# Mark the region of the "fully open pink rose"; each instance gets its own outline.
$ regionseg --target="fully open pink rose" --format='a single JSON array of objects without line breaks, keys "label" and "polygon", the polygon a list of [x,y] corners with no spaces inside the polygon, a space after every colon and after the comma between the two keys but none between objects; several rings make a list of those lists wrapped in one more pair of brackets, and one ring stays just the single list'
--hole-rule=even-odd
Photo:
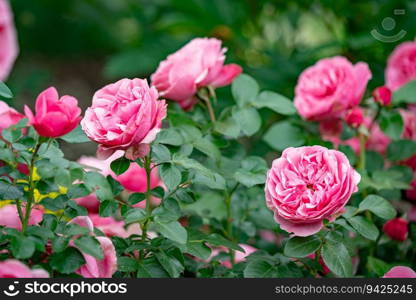
[{"label": "fully open pink rose", "polygon": [[49,278],[49,274],[44,270],[40,269],[36,269],[30,270],[26,265],[21,262],[13,259],[9,259],[4,261],[0,262],[0,278]]},{"label": "fully open pink rose", "polygon": [[416,42],[412,41],[413,42],[405,42],[396,47],[392,54],[390,56],[387,63],[387,67],[385,73],[385,78],[387,87],[394,91],[398,89],[410,81],[416,79]]},{"label": "fully open pink rose", "polygon": [[1,134],[1,129],[4,129],[16,124],[25,116],[21,114],[14,109],[10,107],[6,102],[0,101],[0,132]]},{"label": "fully open pink rose", "polygon": [[53,86],[40,93],[36,100],[35,115],[32,112],[28,106],[25,106],[25,113],[29,120],[29,122],[36,130],[40,136],[49,137],[54,137],[54,138],[62,136],[72,131],[79,123],[81,119],[81,109],[79,108],[77,99],[71,96],[65,95],[60,98],[57,91]]},{"label": "fully open pink rose", "polygon": [[[4,226],[21,230],[22,228],[22,224],[19,217],[17,208],[15,204],[10,204],[0,208],[0,226]],[[43,214],[44,214],[42,210],[34,206],[31,211],[28,223],[28,225],[35,225],[41,222],[43,218]],[[25,209],[22,207],[23,214],[25,213]]]},{"label": "fully open pink rose", "polygon": [[87,109],[85,116],[81,122],[82,128],[90,139],[100,144],[98,152],[102,158],[108,157],[117,150],[126,150],[132,159],[146,155],[149,150],[148,145],[154,140],[162,125],[162,121],[166,116],[166,112],[167,108],[164,100],[158,100],[159,95],[155,87],[149,87],[146,80],[136,78],[134,79],[123,79],[108,85],[97,91],[93,97],[92,106]]},{"label": "fully open pink rose", "polygon": [[235,64],[224,65],[226,48],[222,48],[220,40],[213,38],[195,38],[183,47],[173,54],[169,55],[166,60],[162,61],[155,73],[151,77],[152,83],[158,90],[162,96],[178,102],[183,109],[190,109],[196,103],[195,96],[199,88],[207,86],[218,87],[229,85],[242,71],[241,67]]},{"label": "fully open pink rose", "polygon": [[320,60],[319,62],[303,71],[299,78],[295,91],[295,98],[294,103],[300,115],[304,118],[310,120],[318,120],[329,119],[341,116],[346,110],[355,106],[360,102],[366,88],[367,83],[372,76],[367,64],[360,62],[353,66],[345,57],[334,57]]},{"label": "fully open pink rose", "polygon": [[8,76],[10,71],[17,56],[18,52],[18,46],[16,36],[13,20],[13,16],[7,0],[0,0],[0,81],[4,81]]},{"label": "fully open pink rose", "polygon": [[416,278],[416,272],[411,269],[412,268],[401,266],[396,266],[391,269],[385,274],[384,274],[383,278]]},{"label": "fully open pink rose", "polygon": [[306,146],[308,147],[290,148],[284,150],[281,157],[273,161],[272,166],[267,175],[265,191],[267,206],[273,211],[276,222],[280,224],[281,229],[291,232],[298,236],[308,236],[319,232],[323,225],[323,219],[333,220],[337,215],[341,214],[352,193],[358,190],[357,185],[360,180],[360,176],[351,166],[346,156],[341,152],[318,146]]}]

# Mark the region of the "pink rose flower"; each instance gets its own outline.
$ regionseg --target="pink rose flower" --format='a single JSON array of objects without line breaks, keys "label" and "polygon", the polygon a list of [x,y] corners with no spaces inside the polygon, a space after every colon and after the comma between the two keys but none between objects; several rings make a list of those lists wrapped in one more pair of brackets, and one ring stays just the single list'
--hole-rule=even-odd
[{"label": "pink rose flower", "polygon": [[26,265],[21,262],[17,260],[11,259],[7,259],[7,260],[0,262],[0,278],[49,278],[49,274],[44,270],[40,269],[36,269],[30,270]]},{"label": "pink rose flower", "polygon": [[[22,229],[22,224],[19,217],[17,208],[15,204],[10,204],[0,208],[0,226],[5,226],[10,228],[14,228],[20,230]],[[44,212],[41,209],[34,207],[31,211],[28,223],[28,225],[36,225],[42,221]],[[25,208],[22,208],[23,213],[25,213]]]},{"label": "pink rose flower", "polygon": [[[245,261],[247,256],[257,251],[257,249],[249,245],[245,244],[239,244],[239,246],[245,251],[243,252],[239,251],[235,251],[235,258],[234,256],[235,263],[240,263]],[[205,262],[211,262],[214,257],[223,252],[229,252],[227,251],[229,250],[224,247],[219,247],[213,249],[210,256]],[[221,265],[222,265],[227,268],[231,268],[232,266],[231,262],[227,260],[223,261],[221,261]]]},{"label": "pink rose flower", "polygon": [[98,213],[99,211],[99,207],[100,203],[95,194],[95,193],[88,195],[83,197],[74,199],[75,202],[79,205],[87,209],[89,213]]},{"label": "pink rose flower", "polygon": [[[104,258],[100,260],[88,254],[82,253],[87,264],[83,265],[75,272],[85,278],[111,278],[117,269],[117,259],[116,252],[114,246],[109,238],[105,237],[96,237],[100,244],[103,251]],[[93,222],[89,217],[85,216],[80,216],[71,220],[69,223],[73,223],[85,227],[93,234],[94,227]]]},{"label": "pink rose flower", "polygon": [[406,198],[413,201],[416,201],[416,181],[415,179],[411,182],[410,187],[410,189],[406,190]]},{"label": "pink rose flower", "polygon": [[408,233],[408,223],[405,219],[399,218],[395,218],[393,219],[388,221],[384,224],[383,228],[383,232],[392,239],[395,240],[400,241],[404,241],[407,239]]},{"label": "pink rose flower", "polygon": [[0,81],[4,81],[8,76],[11,70],[18,53],[18,46],[15,29],[13,21],[13,15],[7,0],[0,0],[0,59]]},{"label": "pink rose flower", "polygon": [[295,91],[295,98],[294,103],[299,113],[304,119],[313,120],[319,120],[335,118],[341,116],[348,109],[358,105],[365,91],[367,83],[372,76],[367,64],[360,62],[353,66],[345,57],[334,57],[320,60],[314,65],[303,71],[299,78]]},{"label": "pink rose flower", "polygon": [[14,109],[10,107],[6,102],[0,101],[0,134],[2,129],[4,129],[8,128],[13,125],[17,124],[20,120],[24,118],[24,115],[21,114]]},{"label": "pink rose flower", "polygon": [[408,212],[408,220],[411,222],[416,222],[416,205],[413,205]]},{"label": "pink rose flower", "polygon": [[398,89],[410,81],[416,79],[416,42],[412,41],[405,42],[396,47],[388,59],[387,66],[385,73],[385,78],[387,87],[394,91]]},{"label": "pink rose flower", "polygon": [[399,111],[402,117],[403,121],[403,131],[401,137],[404,139],[416,140],[416,111],[415,107],[410,107],[406,110],[404,109],[400,109]]},{"label": "pink rose flower", "polygon": [[40,93],[36,100],[36,105],[35,109],[36,115],[33,114],[29,107],[25,105],[25,113],[30,123],[36,130],[40,136],[57,138],[64,135],[72,131],[79,123],[81,119],[81,110],[78,106],[78,102],[76,98],[66,95],[59,98],[58,92],[53,86]]},{"label": "pink rose flower", "polygon": [[224,65],[226,48],[222,48],[220,40],[213,38],[195,38],[183,47],[173,54],[169,55],[166,60],[162,61],[159,65],[157,70],[151,77],[152,83],[158,90],[161,96],[178,102],[181,107],[186,110],[191,109],[196,102],[195,95],[199,88],[210,86],[215,88],[228,85],[242,72],[242,68],[235,64]]},{"label": "pink rose flower", "polygon": [[416,278],[416,272],[411,269],[412,268],[401,266],[396,266],[391,269],[385,274],[384,274],[383,278]]},{"label": "pink rose flower", "polygon": [[378,87],[373,91],[373,95],[374,101],[378,103],[383,106],[387,106],[391,104],[392,98],[392,94],[391,90],[388,87],[384,86],[380,86],[382,87]]},{"label": "pink rose flower", "polygon": [[351,195],[358,190],[357,186],[360,180],[360,176],[351,166],[346,156],[338,151],[319,146],[307,146],[309,147],[289,148],[284,150],[281,157],[273,161],[272,167],[267,174],[265,192],[267,205],[274,213],[275,221],[280,224],[280,228],[288,232],[292,232],[297,236],[308,236],[319,232],[323,225],[323,219],[332,220],[342,212]]},{"label": "pink rose flower", "polygon": [[88,137],[92,140],[100,144],[98,151],[99,157],[107,158],[117,150],[126,150],[129,157],[133,160],[139,157],[146,155],[149,150],[149,144],[154,140],[162,125],[162,121],[166,116],[167,108],[164,100],[158,100],[159,95],[155,87],[149,87],[146,80],[134,78],[136,79],[123,79],[108,85],[99,90],[93,95],[92,106],[87,109],[85,116],[81,122],[82,127]]}]

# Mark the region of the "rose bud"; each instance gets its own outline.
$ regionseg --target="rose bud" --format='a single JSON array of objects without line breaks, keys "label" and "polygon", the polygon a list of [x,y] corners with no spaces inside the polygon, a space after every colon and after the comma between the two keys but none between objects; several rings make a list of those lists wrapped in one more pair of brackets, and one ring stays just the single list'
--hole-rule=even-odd
[{"label": "rose bud", "polygon": [[195,95],[199,88],[210,86],[215,88],[228,85],[242,72],[242,68],[235,64],[224,65],[226,48],[222,48],[221,41],[214,38],[195,38],[176,52],[168,56],[166,60],[162,61],[159,65],[157,70],[151,77],[152,83],[158,90],[161,96],[174,101],[178,102],[183,109],[188,110],[192,108],[196,102]]},{"label": "rose bud", "polygon": [[348,111],[348,112],[345,118],[346,123],[351,126],[357,128],[355,127],[359,127],[364,121],[364,116],[362,108],[356,107]]},{"label": "rose bud", "polygon": [[295,95],[294,104],[298,112],[304,119],[320,121],[327,119],[332,119],[340,117],[349,109],[359,104],[366,89],[367,83],[372,76],[367,64],[360,62],[354,65],[345,58],[337,56],[320,60],[314,65],[303,71],[298,80],[295,90]]},{"label": "rose bud", "polygon": [[400,218],[396,218],[386,222],[383,227],[383,229],[384,233],[390,237],[391,239],[399,241],[404,241],[407,239],[408,233],[408,222],[404,219]]},{"label": "rose bud", "polygon": [[374,88],[373,95],[374,101],[378,103],[383,106],[387,106],[391,104],[392,98],[392,94],[391,90],[387,87],[386,86],[382,86],[375,89]]},{"label": "rose bud", "polygon": [[308,147],[290,148],[284,150],[281,157],[273,161],[271,169],[268,171],[265,188],[265,193],[267,206],[274,212],[275,221],[280,224],[280,228],[297,236],[308,236],[319,232],[323,226],[323,220],[333,221],[343,210],[351,195],[358,190],[357,185],[360,180],[360,175],[353,169],[344,153],[319,146],[306,146]]},{"label": "rose bud", "polygon": [[416,272],[411,269],[411,268],[403,266],[396,266],[391,269],[385,274],[384,274],[383,278],[416,278]]},{"label": "rose bud", "polygon": [[135,78],[136,79],[123,79],[108,85],[99,90],[94,94],[91,107],[86,110],[85,116],[81,122],[82,129],[90,139],[100,144],[97,153],[100,158],[107,158],[113,154],[116,150],[125,150],[129,159],[135,160],[136,158],[145,156],[149,151],[149,144],[154,140],[162,125],[162,120],[166,117],[167,107],[164,100],[158,100],[159,95],[155,87],[149,87],[147,80]]},{"label": "rose bud", "polygon": [[0,81],[4,81],[8,76],[11,70],[18,53],[18,45],[17,41],[15,28],[13,22],[13,15],[7,0],[0,0],[0,64]]},{"label": "rose bud", "polygon": [[53,87],[51,87],[39,94],[36,100],[36,104],[35,109],[36,115],[33,114],[29,107],[25,105],[24,109],[30,125],[34,127],[40,136],[53,138],[60,137],[72,131],[79,123],[81,119],[81,110],[78,106],[78,102],[76,98],[66,95],[59,98],[58,91]]}]

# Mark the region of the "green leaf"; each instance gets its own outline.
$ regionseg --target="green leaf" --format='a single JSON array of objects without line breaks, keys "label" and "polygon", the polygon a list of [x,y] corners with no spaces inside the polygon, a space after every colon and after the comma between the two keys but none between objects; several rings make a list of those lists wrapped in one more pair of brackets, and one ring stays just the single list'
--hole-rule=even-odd
[{"label": "green leaf", "polygon": [[166,128],[168,129],[164,129],[158,133],[155,143],[168,144],[168,145],[179,146],[183,144],[184,140],[182,136],[178,131],[176,128]]},{"label": "green leaf", "polygon": [[172,159],[172,163],[176,164],[185,168],[186,169],[192,169],[208,177],[214,178],[215,173],[209,169],[207,168],[197,161],[193,159],[179,155],[175,154]]},{"label": "green leaf", "polygon": [[245,269],[244,270],[244,277],[247,278],[274,278],[278,277],[277,266],[273,265],[267,261],[261,260],[254,260],[248,262]]},{"label": "green leaf", "polygon": [[169,275],[153,255],[152,257],[139,261],[139,263],[137,275],[138,278],[165,278],[169,277]]},{"label": "green leaf", "polygon": [[275,124],[269,129],[263,137],[263,140],[272,148],[276,150],[282,151],[289,147],[295,147],[302,146],[305,141],[301,129],[293,125],[287,121],[283,121]]},{"label": "green leaf", "polygon": [[261,119],[260,115],[256,109],[252,107],[244,107],[242,108],[233,110],[233,115],[234,119],[238,122],[239,126],[245,135],[250,136],[254,134],[260,129],[261,125]]},{"label": "green leaf", "polygon": [[55,253],[61,252],[64,250],[65,250],[69,243],[70,238],[63,236],[56,236],[52,241],[52,248]]},{"label": "green leaf", "polygon": [[378,276],[381,277],[391,269],[391,265],[381,260],[371,256],[370,255],[367,259],[367,266],[368,270],[374,273]]},{"label": "green leaf", "polygon": [[238,137],[241,130],[241,129],[238,122],[231,116],[229,116],[229,117],[223,120],[217,121],[215,124],[215,130],[220,133],[226,136],[228,136],[232,138],[236,138]]},{"label": "green leaf", "polygon": [[414,80],[407,83],[403,86],[393,93],[393,103],[396,105],[403,103],[416,103],[416,80]]},{"label": "green leaf", "polygon": [[146,198],[145,194],[141,193],[133,193],[129,195],[128,202],[129,204],[134,205],[146,199]]},{"label": "green leaf", "polygon": [[51,267],[61,273],[65,274],[69,274],[74,272],[80,267],[86,263],[84,258],[82,254],[77,249],[72,247],[67,247],[64,251],[57,253],[51,255],[49,260]]},{"label": "green leaf", "polygon": [[231,88],[233,96],[238,106],[242,107],[247,104],[254,101],[256,97],[259,92],[259,86],[256,81],[250,76],[246,74],[240,74],[233,82]]},{"label": "green leaf", "polygon": [[238,251],[245,252],[243,248],[241,248],[238,244],[231,241],[218,234],[214,233],[215,234],[210,234],[210,235],[204,238],[206,242],[214,246],[224,246],[231,249]]},{"label": "green leaf", "polygon": [[206,137],[204,137],[196,140],[191,144],[198,150],[217,161],[219,161],[221,157],[221,154],[219,150],[215,144]]},{"label": "green leaf", "polygon": [[280,114],[285,115],[292,115],[296,113],[296,109],[294,106],[292,101],[286,97],[277,93],[270,91],[262,91],[258,96],[254,102],[252,103],[255,107],[260,108],[266,107]]},{"label": "green leaf", "polygon": [[129,210],[124,217],[125,217],[125,223],[128,224],[140,222],[144,221],[146,218],[146,213],[143,209],[139,208],[134,208],[130,210]]},{"label": "green leaf", "polygon": [[397,161],[401,161],[411,157],[412,156],[416,154],[416,143],[415,141],[407,140],[400,140],[396,141],[392,141],[389,145],[387,151],[387,158],[393,162]]},{"label": "green leaf", "polygon": [[87,235],[77,238],[74,242],[75,246],[84,253],[88,254],[100,260],[104,258],[103,250],[102,249],[100,244],[98,240],[92,236]]},{"label": "green leaf", "polygon": [[187,233],[185,229],[180,223],[176,221],[166,222],[162,222],[157,219],[156,218],[154,225],[155,229],[165,237],[180,244],[185,244],[187,241]]},{"label": "green leaf", "polygon": [[118,208],[118,204],[116,201],[110,200],[106,200],[102,202],[101,201],[99,208],[99,215],[103,217],[108,217],[113,216],[116,212]]},{"label": "green leaf", "polygon": [[234,175],[234,179],[247,187],[251,187],[255,185],[264,184],[265,182],[266,177],[266,173],[264,172],[259,172],[255,173],[244,170],[237,170]]},{"label": "green leaf", "polygon": [[322,257],[325,263],[332,272],[337,275],[341,277],[352,277],[352,261],[347,249],[343,243],[337,243],[327,240],[324,244],[322,248]]},{"label": "green leaf", "polygon": [[160,264],[172,278],[176,278],[180,276],[184,269],[183,265],[173,256],[168,256],[163,250],[156,252],[155,255],[156,258]]},{"label": "green leaf", "polygon": [[8,88],[6,84],[1,81],[0,82],[0,97],[6,98],[9,99],[13,98],[13,94],[9,88]]},{"label": "green leaf", "polygon": [[158,167],[160,177],[169,190],[172,190],[181,183],[182,178],[181,173],[179,169],[173,165],[169,164],[164,164]]},{"label": "green leaf", "polygon": [[202,242],[198,241],[188,241],[186,251],[188,253],[203,260],[207,260],[211,255],[211,248],[210,248]]},{"label": "green leaf", "polygon": [[35,250],[35,244],[33,240],[31,238],[19,235],[20,236],[16,236],[12,237],[11,242],[10,248],[14,257],[18,259],[26,259],[32,256]]},{"label": "green leaf", "polygon": [[394,207],[385,199],[377,195],[368,195],[359,205],[359,211],[363,211],[368,210],[370,211],[379,217],[387,220],[391,219],[395,217],[397,212],[396,211]]},{"label": "green leaf", "polygon": [[137,260],[136,259],[124,256],[120,256],[122,257],[118,257],[117,262],[118,267],[118,271],[125,272],[134,272],[138,270],[139,265]]},{"label": "green leaf", "polygon": [[169,149],[165,146],[161,144],[156,144],[152,146],[152,150],[153,156],[151,157],[156,159],[154,160],[159,163],[166,162],[171,160],[171,155]]},{"label": "green leaf", "polygon": [[111,169],[116,175],[120,175],[127,171],[129,169],[131,161],[126,158],[123,156],[111,162]]},{"label": "green leaf", "polygon": [[289,239],[286,244],[284,250],[284,254],[289,257],[293,257],[300,258],[305,257],[310,254],[316,252],[314,251],[318,250],[321,245],[321,241],[319,237],[312,235],[313,236],[303,237],[294,237]]},{"label": "green leaf", "polygon": [[400,139],[401,135],[402,135],[404,123],[401,114],[397,111],[385,111],[383,110],[381,115],[380,116],[380,127],[386,135],[390,137],[391,139],[396,140]]},{"label": "green leaf", "polygon": [[76,128],[69,133],[59,138],[69,143],[82,143],[89,142],[90,140],[86,135],[82,129],[82,128],[79,124]]},{"label": "green leaf", "polygon": [[348,218],[347,220],[350,225],[360,234],[366,238],[367,238],[374,241],[376,240],[379,234],[379,231],[375,225],[363,217],[361,216],[354,216],[356,217]]},{"label": "green leaf", "polygon": [[5,200],[14,200],[23,197],[23,192],[15,186],[9,183],[2,181],[0,181],[0,199]]}]

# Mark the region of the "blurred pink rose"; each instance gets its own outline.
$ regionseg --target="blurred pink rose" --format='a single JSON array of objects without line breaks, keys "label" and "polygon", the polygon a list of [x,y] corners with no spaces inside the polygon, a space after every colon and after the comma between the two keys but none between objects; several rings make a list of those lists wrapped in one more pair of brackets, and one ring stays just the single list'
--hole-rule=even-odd
[{"label": "blurred pink rose", "polygon": [[86,262],[87,263],[79,268],[76,272],[77,273],[85,278],[111,278],[117,269],[117,259],[116,252],[114,246],[109,238],[105,237],[96,237],[100,244],[104,254],[104,258],[101,260],[95,258],[87,254],[82,253]]},{"label": "blurred pink rose", "polygon": [[49,278],[49,274],[44,270],[40,269],[36,269],[30,270],[26,265],[21,262],[17,260],[12,259],[8,259],[0,262],[0,278]]},{"label": "blurred pink rose", "polygon": [[400,241],[404,241],[407,239],[408,233],[408,223],[405,219],[399,218],[395,218],[386,222],[383,227],[383,232],[392,239],[395,240]]},{"label": "blurred pink rose", "polygon": [[[19,217],[17,208],[15,204],[10,204],[0,208],[0,226],[4,226],[21,230],[22,228],[22,224]],[[42,221],[44,212],[40,209],[35,207],[31,209],[28,225],[36,225]],[[22,207],[23,214],[25,213],[25,209]]]},{"label": "blurred pink rose", "polygon": [[416,278],[416,272],[411,269],[412,268],[401,266],[396,266],[391,269],[385,274],[384,274],[383,278]]},{"label": "blurred pink rose", "polygon": [[[75,272],[85,278],[111,278],[116,271],[117,267],[117,259],[116,252],[114,246],[109,238],[105,237],[96,237],[100,244],[104,254],[104,258],[100,260],[90,255],[80,252],[83,254],[86,264],[83,265]],[[78,216],[70,221],[69,223],[77,224],[86,228],[93,234],[94,227],[93,222],[88,216]]]},{"label": "blurred pink rose", "polygon": [[295,98],[294,103],[299,113],[304,119],[313,120],[319,120],[335,118],[341,116],[348,109],[358,105],[365,91],[367,83],[372,76],[367,64],[360,62],[353,66],[346,58],[337,56],[320,60],[314,65],[303,71],[299,78],[295,91]]},{"label": "blurred pink rose", "polygon": [[[117,176],[110,168],[111,162],[123,156],[125,152],[120,150],[115,152],[111,156],[104,160],[101,160],[94,157],[90,157],[82,156],[78,161],[80,164],[98,169],[105,176],[110,175],[122,185],[123,187],[132,192],[145,193],[147,185],[146,173],[145,169],[141,167],[135,162],[131,163],[129,168],[122,174]],[[158,186],[162,186],[163,185],[158,175],[157,168],[153,168],[151,172],[151,184],[150,182],[151,190]]]},{"label": "blurred pink rose", "polygon": [[391,90],[388,87],[384,86],[380,86],[382,87],[378,87],[373,91],[373,95],[374,101],[378,103],[383,106],[387,106],[391,104],[392,98],[392,94]]},{"label": "blurred pink rose", "polygon": [[13,21],[13,16],[7,0],[0,0],[0,59],[0,81],[4,81],[8,76],[11,70],[18,53],[18,46],[15,29]]},{"label": "blurred pink rose", "polygon": [[[322,256],[319,256],[318,263],[321,265],[322,269],[322,274],[325,275],[329,274],[331,272],[329,268],[327,266],[323,260]],[[307,257],[313,260],[316,258],[316,254],[314,253],[310,254]]]},{"label": "blurred pink rose", "polygon": [[117,150],[126,150],[129,157],[133,160],[139,157],[146,155],[149,150],[149,144],[154,140],[162,125],[162,121],[166,116],[167,108],[164,100],[158,100],[159,95],[155,87],[149,87],[146,80],[136,78],[134,79],[123,79],[108,85],[99,90],[93,95],[92,106],[87,109],[85,116],[81,122],[82,128],[90,139],[100,144],[97,154],[103,158],[108,157]]},{"label": "blurred pink rose", "polygon": [[6,103],[2,101],[0,101],[0,132],[1,134],[1,129],[5,129],[9,127],[18,123],[24,116],[11,107]]},{"label": "blurred pink rose", "polygon": [[338,151],[319,146],[307,146],[309,147],[289,148],[284,150],[281,157],[274,160],[272,166],[267,175],[265,190],[267,206],[274,212],[276,222],[280,224],[281,229],[299,236],[308,236],[319,232],[323,225],[323,219],[333,220],[337,215],[341,214],[352,193],[358,190],[357,185],[360,180],[360,176],[351,166],[346,156]]},{"label": "blurred pink rose", "polygon": [[[320,127],[319,128],[321,136],[324,141],[332,142],[336,149],[341,145],[347,145],[351,147],[358,156],[360,149],[360,145],[359,140],[356,136],[346,140],[341,140],[341,136],[343,128],[343,125],[341,119],[335,119],[333,120],[324,120],[319,123]],[[377,123],[372,124],[371,118],[365,117],[363,121],[363,125],[369,129],[369,135],[368,139],[366,143],[366,149],[371,150],[384,154],[387,148],[390,143],[390,138],[382,131]]]},{"label": "blurred pink rose", "polygon": [[89,213],[98,213],[99,211],[99,207],[100,203],[95,194],[92,194],[79,198],[73,200],[79,205],[82,206],[87,209]]},{"label": "blurred pink rose", "polygon": [[124,222],[115,220],[113,217],[102,217],[97,214],[90,214],[89,217],[91,220],[93,224],[93,226],[101,231],[107,236],[109,237],[116,236],[124,238],[128,237],[129,235],[125,228],[124,227]]},{"label": "blurred pink rose", "polygon": [[412,41],[405,42],[396,47],[388,59],[387,66],[385,73],[385,78],[386,84],[393,92],[410,81],[416,79],[416,42]]},{"label": "blurred pink rose", "polygon": [[416,180],[414,179],[411,183],[411,188],[407,190],[406,191],[406,198],[413,201],[416,201]]},{"label": "blurred pink rose", "polygon": [[53,86],[40,93],[36,100],[35,114],[34,116],[29,107],[25,105],[25,112],[30,124],[34,126],[39,135],[46,137],[54,137],[54,138],[62,136],[72,131],[79,123],[81,119],[81,109],[79,108],[77,99],[71,96],[65,95],[60,98],[57,91]]},{"label": "blurred pink rose", "polygon": [[410,211],[408,213],[408,220],[411,222],[416,222],[416,205],[413,205],[410,209]]},{"label": "blurred pink rose", "polygon": [[403,121],[403,129],[401,137],[404,139],[416,140],[416,111],[414,107],[410,107],[407,109],[400,109],[399,111],[402,117]]},{"label": "blurred pink rose", "polygon": [[[257,251],[257,249],[249,245],[245,244],[239,244],[239,246],[245,251],[243,252],[239,251],[235,251],[235,255],[234,257],[235,263],[240,263],[245,261],[246,257],[253,253]],[[228,249],[224,247],[213,248],[210,257],[204,262],[209,262],[216,256],[220,253],[224,252],[228,252]],[[221,265],[222,265],[227,268],[231,268],[232,266],[230,261],[226,260],[227,261],[221,261]]]},{"label": "blurred pink rose", "polygon": [[152,83],[158,90],[161,96],[178,102],[181,107],[186,110],[192,108],[196,101],[195,96],[199,88],[207,86],[220,87],[228,85],[242,72],[242,68],[235,64],[224,65],[226,48],[222,48],[220,40],[213,38],[195,38],[176,52],[168,56],[166,60],[162,61],[159,65],[157,70],[151,77]]}]

